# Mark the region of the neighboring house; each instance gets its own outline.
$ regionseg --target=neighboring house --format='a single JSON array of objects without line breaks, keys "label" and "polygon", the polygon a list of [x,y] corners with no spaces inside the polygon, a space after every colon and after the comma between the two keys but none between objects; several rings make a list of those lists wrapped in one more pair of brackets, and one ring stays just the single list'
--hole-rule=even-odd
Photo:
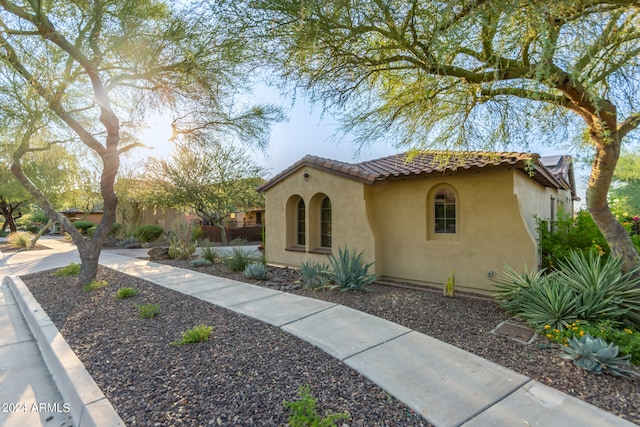
[{"label": "neighboring house", "polygon": [[266,256],[269,263],[298,267],[304,261],[324,261],[327,253],[337,254],[339,247],[364,251],[367,260],[375,262],[373,269],[384,279],[421,284],[440,284],[445,282],[451,271],[455,271],[457,289],[486,292],[492,288],[490,277],[502,270],[505,263],[519,270],[538,267],[537,235],[534,215],[548,219],[555,219],[558,211],[573,212],[575,189],[570,156],[540,157],[534,153],[421,152],[410,160],[407,153],[352,164],[311,156],[307,156],[257,188],[266,196]]},{"label": "neighboring house", "polygon": [[103,214],[103,210],[96,210],[89,212],[85,212],[77,208],[70,208],[59,212],[66,217],[72,222],[78,221],[80,220],[92,222],[98,225],[102,219]]},{"label": "neighboring house", "polygon": [[255,207],[248,210],[236,212],[230,214],[226,222],[229,226],[236,227],[259,226],[263,224],[265,216],[265,209],[260,207]]}]

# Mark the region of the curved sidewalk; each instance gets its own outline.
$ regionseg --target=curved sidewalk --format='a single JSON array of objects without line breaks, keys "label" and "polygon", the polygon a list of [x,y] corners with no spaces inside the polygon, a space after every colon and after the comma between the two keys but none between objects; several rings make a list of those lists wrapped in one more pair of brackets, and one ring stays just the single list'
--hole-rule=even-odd
[{"label": "curved sidewalk", "polygon": [[[549,426],[629,426],[634,425],[616,416],[465,351],[394,323],[339,305],[257,286],[116,254],[106,250],[99,259],[102,265],[183,293],[268,323],[311,343],[361,373],[436,426],[540,425]],[[13,274],[19,275],[63,266],[79,259],[72,245],[47,240],[42,243],[56,250],[16,254],[7,260]],[[0,353],[0,362],[4,363],[3,357]]]}]

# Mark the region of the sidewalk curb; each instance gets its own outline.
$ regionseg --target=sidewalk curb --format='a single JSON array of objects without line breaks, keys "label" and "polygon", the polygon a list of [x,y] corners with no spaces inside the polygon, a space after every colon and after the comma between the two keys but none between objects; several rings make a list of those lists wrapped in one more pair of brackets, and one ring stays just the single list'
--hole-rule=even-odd
[{"label": "sidewalk curb", "polygon": [[70,404],[70,414],[77,427],[125,426],[125,424],[78,358],[69,346],[51,320],[19,277],[12,275],[7,275],[4,280],[13,293],[20,309],[35,339],[44,360],[65,402]]}]

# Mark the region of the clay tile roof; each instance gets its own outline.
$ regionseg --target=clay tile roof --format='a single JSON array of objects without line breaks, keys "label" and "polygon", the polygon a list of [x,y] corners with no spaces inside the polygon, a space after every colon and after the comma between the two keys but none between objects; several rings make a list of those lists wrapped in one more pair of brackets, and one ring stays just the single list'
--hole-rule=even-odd
[{"label": "clay tile roof", "polygon": [[548,158],[544,158],[546,163],[542,163],[539,154],[516,152],[466,152],[444,151],[417,151],[398,154],[354,164],[308,155],[260,186],[257,190],[264,191],[303,167],[317,168],[366,183],[427,174],[438,172],[442,173],[459,169],[483,168],[489,166],[512,165],[529,172],[533,172],[532,177],[544,185],[558,188],[573,189],[573,182],[568,182],[573,172],[566,168],[570,163],[570,156],[552,156]]}]

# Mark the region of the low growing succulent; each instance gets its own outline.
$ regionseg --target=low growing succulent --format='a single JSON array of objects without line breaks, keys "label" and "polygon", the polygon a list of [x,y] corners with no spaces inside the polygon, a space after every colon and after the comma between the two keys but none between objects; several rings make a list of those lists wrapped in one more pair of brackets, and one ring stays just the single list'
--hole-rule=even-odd
[{"label": "low growing succulent", "polygon": [[245,267],[244,271],[244,275],[248,278],[255,279],[267,279],[267,266],[260,262],[255,262],[250,264]]},{"label": "low growing succulent", "polygon": [[197,258],[190,261],[189,264],[192,267],[198,267],[209,266],[213,264],[210,260],[203,258]]},{"label": "low growing succulent", "polygon": [[323,289],[328,288],[331,281],[331,274],[329,270],[330,266],[325,263],[318,263],[314,261],[302,262],[298,271],[300,277],[300,281],[305,289]]},{"label": "low growing succulent", "polygon": [[632,371],[625,369],[629,364],[630,356],[618,356],[618,347],[605,341],[601,338],[594,338],[589,333],[581,337],[569,338],[568,346],[563,347],[564,353],[558,355],[562,358],[573,360],[574,365],[596,374],[609,373],[615,376],[620,376],[637,375]]}]

